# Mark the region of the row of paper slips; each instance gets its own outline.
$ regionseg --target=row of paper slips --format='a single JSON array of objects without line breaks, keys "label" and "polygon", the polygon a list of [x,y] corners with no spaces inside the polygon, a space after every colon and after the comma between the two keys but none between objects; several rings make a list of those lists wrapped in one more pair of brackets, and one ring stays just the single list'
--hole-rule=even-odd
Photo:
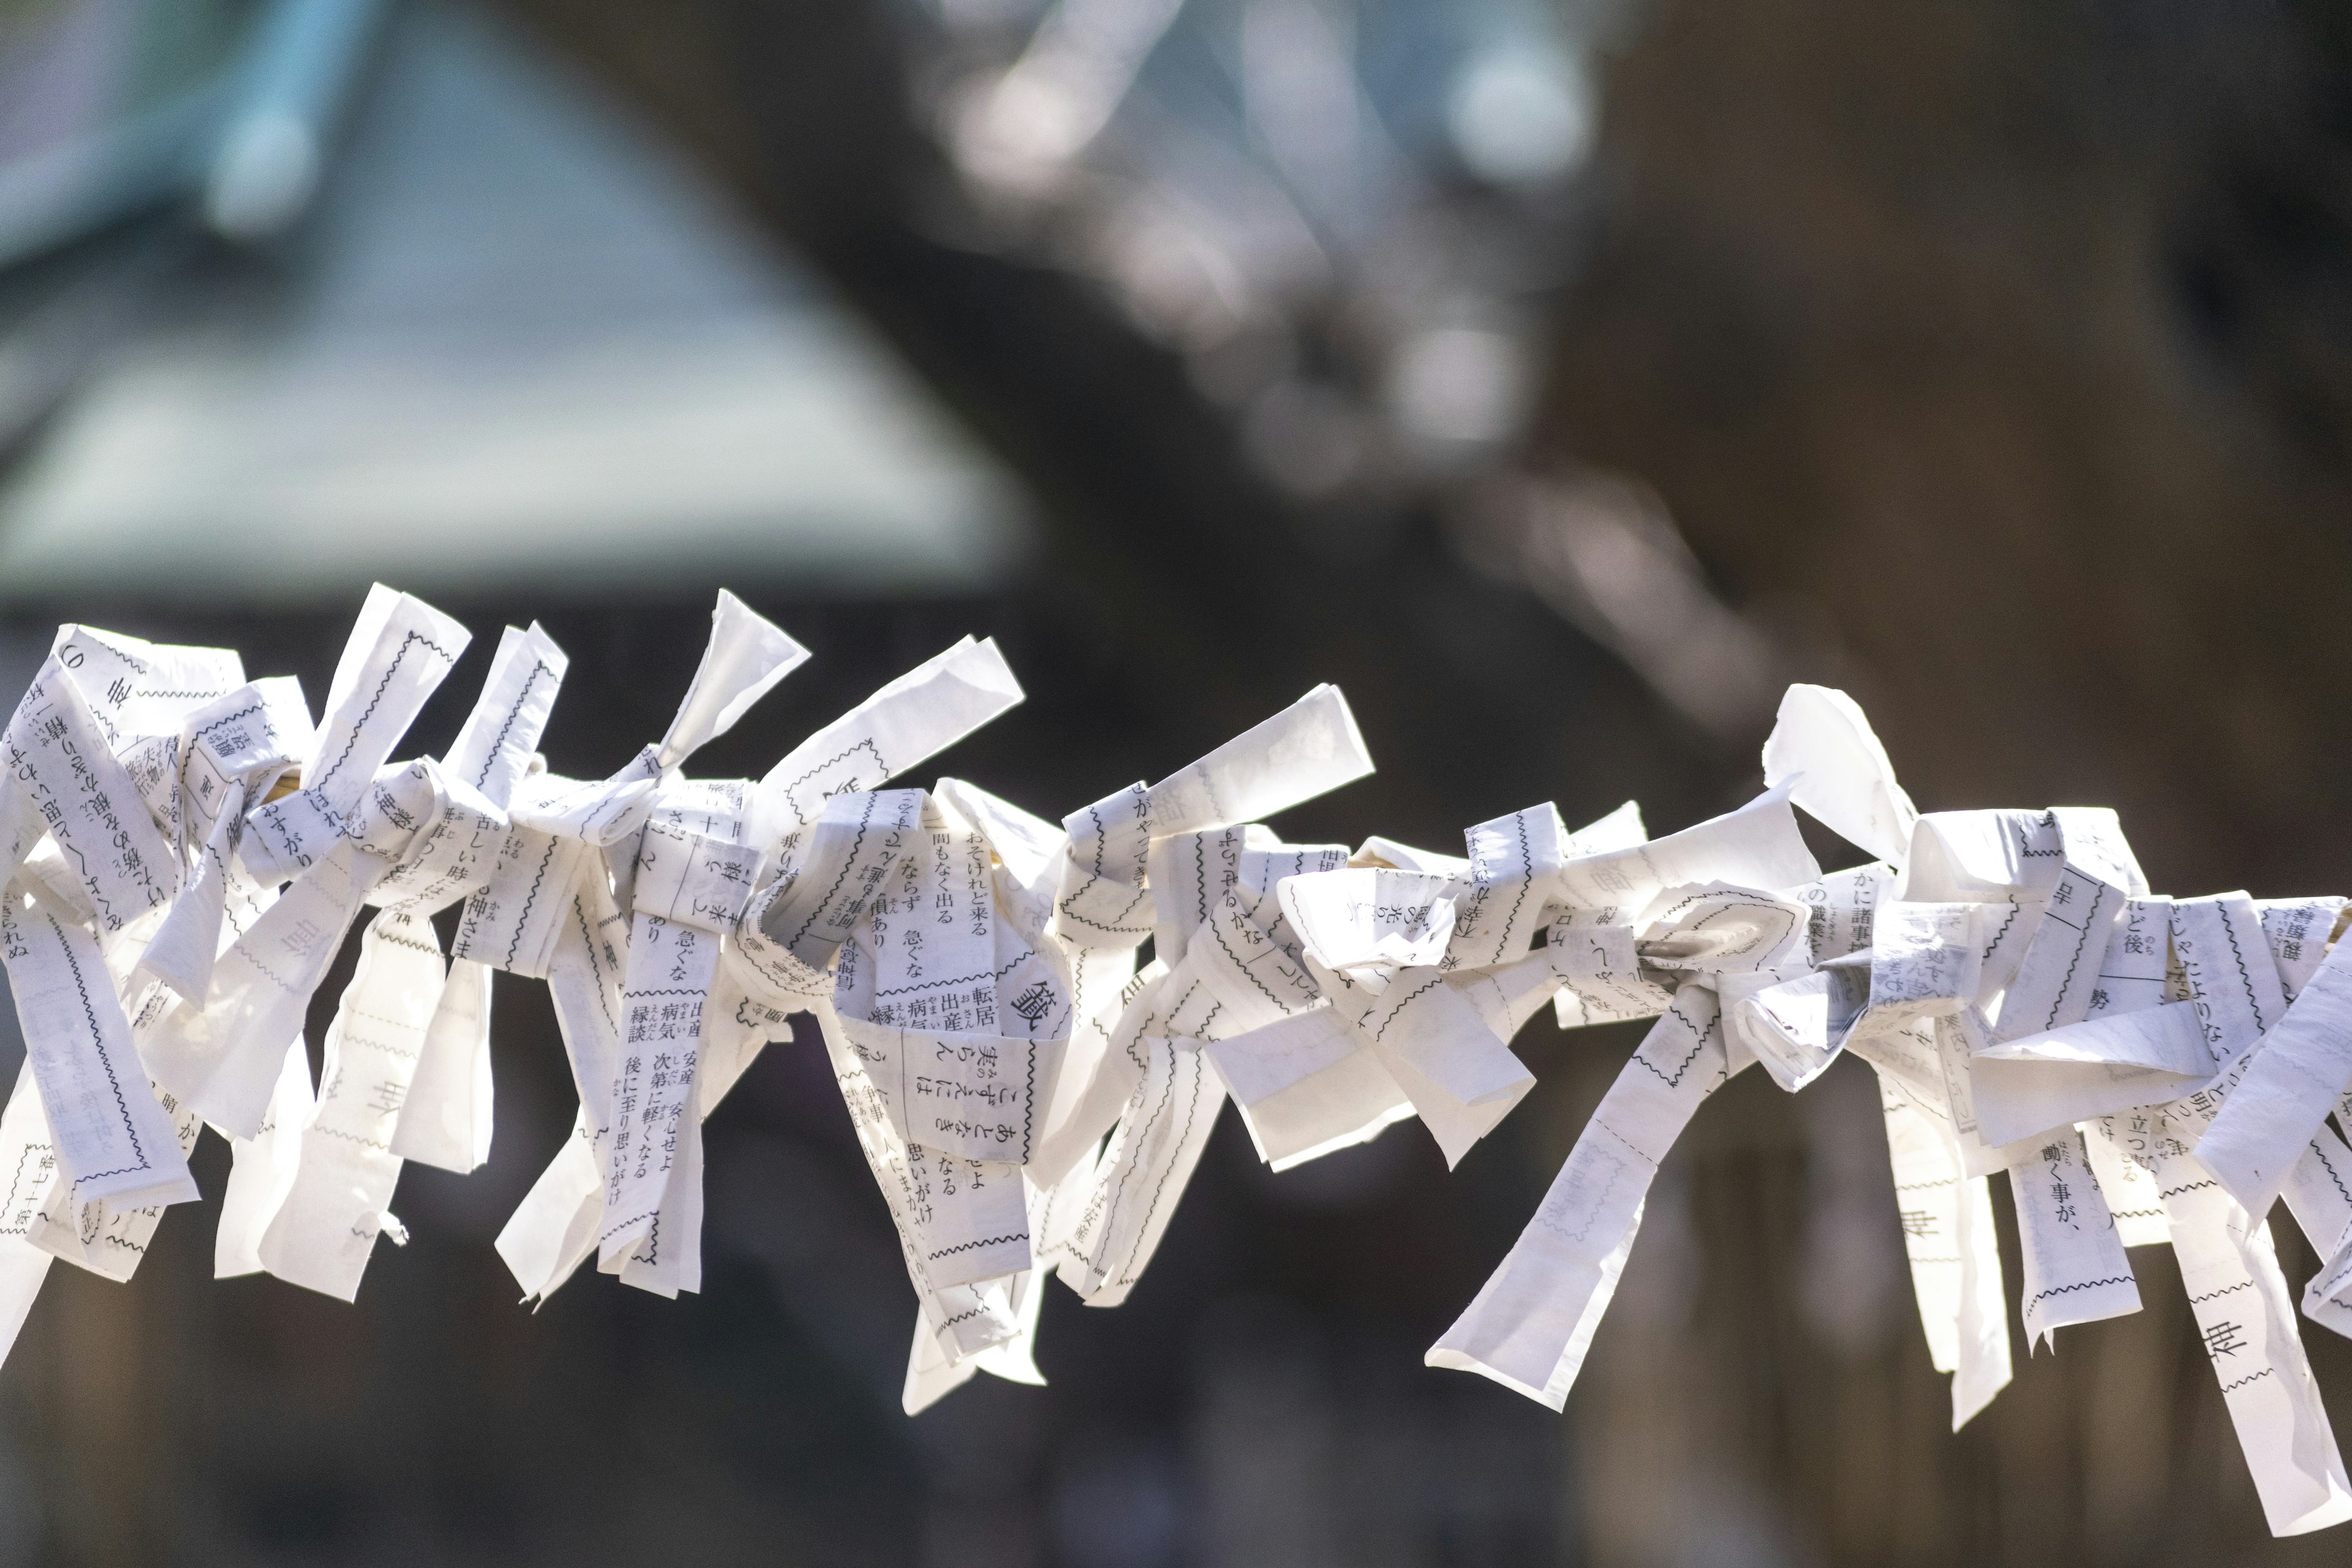
[{"label": "row of paper slips", "polygon": [[[2141,1305],[2128,1248],[2168,1242],[2273,1531],[2289,1534],[2352,1518],[2352,1497],[2263,1216],[2281,1197],[2326,1264],[2301,1296],[2303,1317],[2352,1333],[2352,1153],[2327,1119],[2352,1120],[2352,949],[2334,943],[2347,900],[2153,895],[2110,810],[1916,812],[1860,710],[1840,691],[1792,686],[1764,753],[1765,793],[1735,812],[1654,840],[1631,804],[1573,833],[1548,803],[1469,827],[1459,857],[1371,837],[1360,847],[1285,844],[1261,820],[1372,771],[1345,699],[1328,685],[1155,785],[1133,784],[1051,824],[967,782],[883,787],[1022,700],[994,644],[964,639],[795,746],[760,780],[689,778],[684,766],[807,656],[784,632],[722,593],[702,662],[668,731],[604,781],[559,777],[538,753],[568,662],[543,629],[505,630],[479,697],[446,757],[393,760],[403,734],[471,640],[465,627],[409,595],[372,591],[317,718],[292,679],[247,680],[237,655],[66,626],[0,741],[0,941],[28,1053],[0,1125],[0,1333],[12,1342],[54,1257],[127,1280],[167,1206],[197,1198],[186,1157],[207,1123],[232,1142],[215,1264],[353,1299],[407,1160],[467,1173],[485,1161],[492,1128],[489,980],[495,970],[548,984],[581,1104],[572,1131],[496,1243],[530,1300],[585,1264],[665,1296],[699,1288],[703,1124],[763,1046],[813,1015],[920,1303],[904,1394],[911,1413],[981,1372],[1040,1382],[1031,1352],[1048,1271],[1093,1306],[1117,1306],[1143,1275],[1227,1100],[1266,1163],[1285,1170],[1416,1118],[1454,1164],[1533,1087],[1509,1041],[1548,1003],[1563,1026],[1654,1018],[1517,1244],[1428,1358],[1562,1405],[1628,1258],[1652,1176],[1702,1100],[1750,1065],[1796,1092],[1849,1051],[1876,1072],[1922,1326],[1964,1423],[2011,1378],[2007,1302],[1986,1177],[2005,1170],[2023,1248],[2018,1307],[2029,1342]],[[355,921],[371,910],[312,1083],[305,1012]],[[1794,805],[1877,859],[1824,876],[1799,833]],[[429,917],[461,905],[448,954]]]}]

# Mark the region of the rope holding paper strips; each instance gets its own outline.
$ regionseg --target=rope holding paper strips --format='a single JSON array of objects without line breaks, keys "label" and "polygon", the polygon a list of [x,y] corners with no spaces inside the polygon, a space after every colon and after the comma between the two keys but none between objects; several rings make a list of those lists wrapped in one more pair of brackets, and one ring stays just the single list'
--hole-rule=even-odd
[{"label": "rope holding paper strips", "polygon": [[[529,1300],[550,1294],[588,1262],[669,1297],[700,1287],[702,1124],[764,1046],[810,1013],[895,1226],[919,1307],[903,1402],[916,1412],[982,1371],[1028,1383],[1046,1273],[1097,1307],[1121,1303],[1147,1269],[1227,1099],[1265,1162],[1286,1170],[1417,1118],[1453,1165],[1533,1087],[1510,1040],[1548,1003],[1563,1026],[1654,1019],[1508,1256],[1426,1357],[1562,1407],[1631,1251],[1656,1168],[1715,1089],[1751,1066],[1797,1093],[1848,1052],[1876,1073],[1923,1328],[1963,1425],[2012,1377],[1988,1174],[2006,1171],[2022,1249],[2020,1313],[2030,1342],[2142,1306],[2129,1248],[2169,1243],[2273,1532],[2293,1534],[2352,1519],[2352,1495],[2263,1219],[2279,1198],[2326,1262],[2298,1304],[2304,1317],[2352,1335],[2352,973],[2346,900],[2153,893],[2111,811],[1916,811],[1861,710],[1840,691],[1791,686],[1764,751],[1764,791],[1741,809],[1655,839],[1632,803],[1574,832],[1549,802],[1470,826],[1461,857],[1370,837],[1361,846],[1286,844],[1261,820],[1365,775],[1373,765],[1342,694],[1324,685],[1194,763],[1046,821],[965,781],[885,787],[1023,698],[994,644],[964,638],[792,749],[761,779],[690,779],[684,765],[808,657],[785,633],[722,592],[701,664],[668,730],[606,780],[561,778],[538,755],[568,664],[542,628],[506,629],[480,696],[446,758],[391,756],[470,635],[428,605],[380,586],[370,592],[318,718],[290,679],[247,680],[237,655],[66,626],[0,739],[0,946],[29,1049],[0,1123],[0,1166],[17,1173],[0,1229],[0,1348],[12,1342],[54,1257],[128,1279],[167,1206],[196,1197],[185,1157],[206,1123],[232,1142],[215,1272],[261,1272],[353,1299],[407,1159],[470,1172],[489,1152],[492,973],[546,981],[581,1103],[572,1131],[496,1241]],[[312,1085],[301,1020],[351,927],[373,908]],[[1824,875],[1798,831],[1798,807],[1877,858]],[[462,903],[451,954],[426,917]]]}]

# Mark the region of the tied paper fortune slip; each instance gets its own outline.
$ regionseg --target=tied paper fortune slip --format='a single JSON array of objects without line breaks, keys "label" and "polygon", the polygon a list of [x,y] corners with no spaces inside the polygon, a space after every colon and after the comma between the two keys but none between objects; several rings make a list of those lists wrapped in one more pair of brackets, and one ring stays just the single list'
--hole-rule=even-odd
[{"label": "tied paper fortune slip", "polygon": [[[1372,771],[1346,698],[1326,685],[1158,783],[1123,787],[1053,821],[962,779],[902,780],[1024,697],[996,645],[967,637],[792,745],[759,778],[698,778],[688,767],[809,656],[789,635],[725,592],[671,724],[604,778],[562,777],[541,756],[570,661],[544,627],[506,628],[447,754],[394,759],[414,719],[467,655],[472,634],[420,599],[379,585],[363,603],[320,710],[289,678],[249,679],[237,655],[65,626],[0,735],[0,952],[27,1052],[0,1120],[0,1351],[14,1341],[54,1259],[128,1281],[169,1207],[198,1199],[187,1157],[207,1125],[231,1142],[215,1268],[355,1299],[411,1160],[465,1174],[489,1159],[495,1124],[494,975],[544,982],[579,1103],[572,1129],[495,1241],[526,1302],[544,1300],[586,1265],[664,1297],[701,1289],[704,1125],[770,1043],[823,1054],[897,1236],[917,1308],[900,1400],[918,1412],[981,1373],[1038,1384],[1037,1330],[1050,1277],[1092,1308],[1118,1307],[1143,1284],[1227,1100],[1262,1162],[1285,1171],[1417,1121],[1453,1168],[1526,1100],[1536,1077],[1512,1042],[1547,1005],[1561,1026],[1647,1025],[1518,1240],[1425,1357],[1561,1409],[1594,1345],[1663,1163],[1715,1091],[1751,1067],[1794,1094],[1853,1055],[1876,1077],[1921,1331],[1962,1426],[2015,1377],[1990,1175],[2002,1173],[2021,1245],[2016,1318],[2033,1351],[2145,1305],[2131,1249],[2168,1245],[2271,1530],[2295,1534],[2352,1519],[2347,1479],[2295,1320],[2352,1334],[2352,969],[2344,897],[2155,892],[2111,810],[1918,810],[1860,708],[1841,691],[1790,687],[1746,805],[1657,837],[1631,802],[1575,830],[1549,801],[1470,825],[1458,855],[1375,835],[1357,845],[1289,843],[1266,820]],[[358,958],[311,1067],[303,1018],[355,925]],[[2277,1203],[2326,1263],[2294,1300],[2268,1226]],[[1797,826],[1800,809],[1873,858],[1824,873]]]}]

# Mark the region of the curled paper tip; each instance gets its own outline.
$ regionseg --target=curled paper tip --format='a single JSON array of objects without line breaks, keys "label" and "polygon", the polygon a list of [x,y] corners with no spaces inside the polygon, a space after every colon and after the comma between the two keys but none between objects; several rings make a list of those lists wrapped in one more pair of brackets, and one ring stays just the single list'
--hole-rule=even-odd
[{"label": "curled paper tip", "polygon": [[711,628],[703,658],[675,719],[656,749],[657,764],[664,772],[679,766],[705,743],[728,731],[762,697],[809,657],[808,650],[732,594],[721,588],[711,616]]},{"label": "curled paper tip", "polygon": [[1917,811],[1896,780],[1891,761],[1859,705],[1841,689],[1797,683],[1787,689],[1761,755],[1767,785],[1789,785],[1792,800],[1822,824],[1872,855],[1900,868],[1906,861]]}]

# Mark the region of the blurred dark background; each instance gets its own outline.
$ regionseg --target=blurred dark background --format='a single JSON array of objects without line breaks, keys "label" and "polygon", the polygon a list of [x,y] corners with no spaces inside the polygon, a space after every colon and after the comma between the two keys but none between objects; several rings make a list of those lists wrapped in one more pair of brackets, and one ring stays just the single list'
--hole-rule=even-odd
[{"label": "blurred dark background", "polygon": [[[546,748],[560,771],[601,773],[661,731],[694,667],[713,589],[734,587],[817,654],[697,767],[754,774],[805,732],[967,630],[1000,638],[1032,697],[936,763],[1050,816],[1183,763],[1324,679],[1345,686],[1381,772],[1276,824],[1293,839],[1455,844],[1462,826],[1548,797],[1581,821],[1633,795],[1663,832],[1743,799],[1782,681],[1830,680],[1864,700],[1923,807],[2113,803],[2160,888],[2284,895],[2347,889],[2347,496],[2352,475],[2352,11],[2322,4],[1487,0],[0,0],[0,677],[27,677],[60,619],[230,647],[320,696],[370,579],[425,594],[478,637],[404,752],[446,743],[505,622],[541,618],[574,658]],[[1116,1312],[1048,1291],[1036,1390],[982,1378],[913,1421],[897,1408],[913,1307],[888,1226],[813,1039],[771,1048],[710,1125],[705,1292],[669,1303],[589,1277],[527,1312],[489,1242],[570,1124],[571,1091],[542,986],[499,983],[495,1152],[472,1178],[411,1168],[396,1199],[415,1242],[379,1250],[356,1308],[264,1279],[210,1280],[213,1206],[174,1209],[131,1286],[58,1267],[0,1379],[0,1562],[1339,1564],[2341,1562],[2345,1536],[2272,1542],[2164,1249],[2138,1252],[2145,1312],[2069,1333],[1958,1437],[1915,1321],[1871,1083],[1853,1063],[1795,1100],[1749,1074],[1706,1109],[1662,1176],[1623,1287],[1564,1415],[1420,1361],[1521,1226],[1636,1032],[1525,1033],[1537,1093],[1451,1175],[1416,1127],[1276,1177],[1227,1118],[1145,1284]],[[2306,1332],[2336,1417],[2352,1413],[2352,1345]],[[196,1169],[215,1201],[227,1152],[208,1136]],[[2291,1280],[2316,1264],[2282,1219]]]}]

